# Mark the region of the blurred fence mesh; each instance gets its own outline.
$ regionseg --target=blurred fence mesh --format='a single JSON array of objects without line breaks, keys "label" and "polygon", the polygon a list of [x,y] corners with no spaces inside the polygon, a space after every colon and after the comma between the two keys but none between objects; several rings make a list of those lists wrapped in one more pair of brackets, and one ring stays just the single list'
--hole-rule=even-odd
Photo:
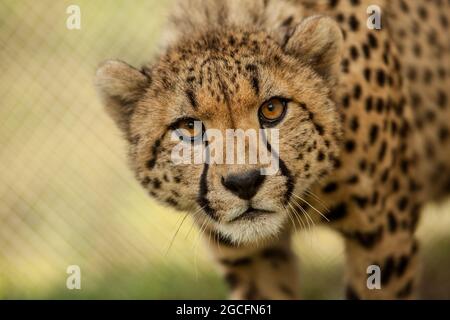
[{"label": "blurred fence mesh", "polygon": [[[92,83],[96,65],[107,58],[119,58],[137,66],[146,61],[152,53],[170,3],[158,0],[121,1],[45,1],[1,0],[0,5],[0,267],[0,298],[224,298],[225,289],[210,263],[207,254],[197,240],[197,230],[191,231],[191,221],[184,224],[171,249],[167,250],[182,215],[156,205],[139,186],[126,166],[125,147],[118,131],[102,109]],[[320,231],[299,236],[296,242],[304,268],[305,296],[311,298],[337,298],[341,297],[343,246],[332,233]],[[426,248],[431,248],[426,260],[434,274],[430,281],[440,282],[437,290],[424,288],[429,296],[450,297],[450,278],[435,270],[449,270],[450,250],[450,218],[437,211],[448,211],[448,206],[428,209],[424,225],[420,230]],[[66,290],[66,267],[79,264],[82,275],[82,290]],[[66,29],[67,7],[74,4],[79,5],[81,12],[81,30]],[[434,243],[439,243],[447,249],[435,249]]]}]

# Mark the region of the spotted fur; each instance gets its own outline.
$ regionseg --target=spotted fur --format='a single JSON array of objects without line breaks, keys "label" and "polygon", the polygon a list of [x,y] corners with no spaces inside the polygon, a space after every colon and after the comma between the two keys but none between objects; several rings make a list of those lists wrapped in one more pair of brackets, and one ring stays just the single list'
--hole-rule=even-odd
[{"label": "spotted fur", "polygon": [[[152,197],[172,207],[191,212],[197,222],[205,227],[208,240],[234,297],[247,299],[298,298],[296,259],[290,248],[290,234],[297,215],[307,212],[316,223],[323,222],[341,233],[345,240],[347,258],[347,297],[352,299],[375,298],[413,298],[417,283],[418,245],[414,234],[423,204],[447,195],[450,189],[450,109],[448,93],[450,86],[450,1],[362,0],[277,1],[273,0],[185,0],[177,3],[171,16],[157,58],[140,70],[119,61],[107,61],[97,70],[97,84],[108,110],[128,140],[131,166],[137,178]],[[191,117],[202,120],[205,126],[222,130],[229,128],[260,128],[257,113],[259,106],[273,96],[284,96],[289,100],[286,117],[276,127],[280,129],[280,170],[274,176],[267,176],[252,201],[253,205],[275,213],[251,219],[232,221],[249,203],[224,188],[221,178],[255,168],[250,165],[171,165],[170,153],[175,144],[170,137],[178,118]],[[378,5],[382,11],[382,29],[373,31],[366,27],[368,5]],[[369,290],[366,285],[367,267],[373,263],[381,267],[381,290]]]}]

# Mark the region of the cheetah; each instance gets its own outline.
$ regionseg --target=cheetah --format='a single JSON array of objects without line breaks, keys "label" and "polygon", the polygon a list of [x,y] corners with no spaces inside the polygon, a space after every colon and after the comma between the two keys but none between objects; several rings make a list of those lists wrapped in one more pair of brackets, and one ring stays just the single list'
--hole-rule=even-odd
[{"label": "cheetah", "polygon": [[[419,245],[414,235],[422,207],[426,202],[439,200],[450,192],[450,108],[448,94],[450,87],[450,0],[318,0],[183,0],[175,3],[156,54],[139,70],[119,60],[109,60],[100,65],[96,74],[96,84],[108,113],[115,121],[128,142],[130,165],[137,179],[153,198],[180,211],[187,211],[204,231],[205,241],[228,285],[232,299],[299,299],[297,261],[291,245],[292,232],[303,227],[295,217],[307,214],[315,224],[321,223],[337,231],[344,238],[346,259],[346,297],[350,299],[415,299],[417,295]],[[204,129],[260,129],[269,127],[279,129],[279,168],[275,174],[262,177],[259,164],[221,164],[207,163],[172,165],[171,151],[177,143],[170,137],[174,131],[182,130],[191,138],[202,134]],[[381,290],[370,290],[367,285],[367,268],[372,265],[380,266]],[[374,5],[380,9],[381,27],[368,28],[368,7]],[[194,127],[195,122],[201,122],[200,133]]]}]

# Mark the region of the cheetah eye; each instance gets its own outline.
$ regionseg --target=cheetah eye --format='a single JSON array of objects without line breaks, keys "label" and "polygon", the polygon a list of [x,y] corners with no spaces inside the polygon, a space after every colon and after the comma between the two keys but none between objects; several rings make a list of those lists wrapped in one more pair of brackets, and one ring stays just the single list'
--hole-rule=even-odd
[{"label": "cheetah eye", "polygon": [[288,100],[283,98],[275,97],[263,103],[259,109],[258,113],[261,123],[268,126],[272,126],[278,123],[284,117],[288,102]]},{"label": "cheetah eye", "polygon": [[199,120],[192,118],[184,118],[177,121],[173,127],[176,131],[179,136],[180,140],[193,141],[201,140],[203,136],[204,128],[203,123]]}]

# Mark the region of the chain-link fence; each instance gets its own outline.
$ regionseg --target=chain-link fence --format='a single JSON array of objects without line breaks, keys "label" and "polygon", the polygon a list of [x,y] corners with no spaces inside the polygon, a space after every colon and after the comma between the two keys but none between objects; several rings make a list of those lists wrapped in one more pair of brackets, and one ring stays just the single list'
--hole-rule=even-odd
[{"label": "chain-link fence", "polygon": [[[61,1],[1,0],[0,5],[0,247],[0,298],[225,298],[225,288],[212,266],[189,221],[184,224],[169,251],[168,247],[183,216],[156,205],[139,186],[126,166],[125,147],[118,131],[102,109],[93,86],[93,76],[98,63],[108,58],[119,58],[137,66],[149,59],[159,34],[170,3],[158,0],[121,1]],[[320,231],[299,236],[297,247],[304,265],[305,296],[312,298],[341,298],[343,247],[334,235]],[[426,291],[427,296],[450,297],[450,279],[441,270],[449,270],[450,249],[449,215],[434,213],[430,209],[420,235],[426,240],[425,247],[434,250],[426,253],[427,263],[439,288]],[[70,290],[66,288],[67,267],[75,264],[81,269],[81,290]],[[79,5],[81,16],[81,29],[69,30],[66,25],[69,5]],[[433,243],[441,243],[444,248],[435,247]]]}]

